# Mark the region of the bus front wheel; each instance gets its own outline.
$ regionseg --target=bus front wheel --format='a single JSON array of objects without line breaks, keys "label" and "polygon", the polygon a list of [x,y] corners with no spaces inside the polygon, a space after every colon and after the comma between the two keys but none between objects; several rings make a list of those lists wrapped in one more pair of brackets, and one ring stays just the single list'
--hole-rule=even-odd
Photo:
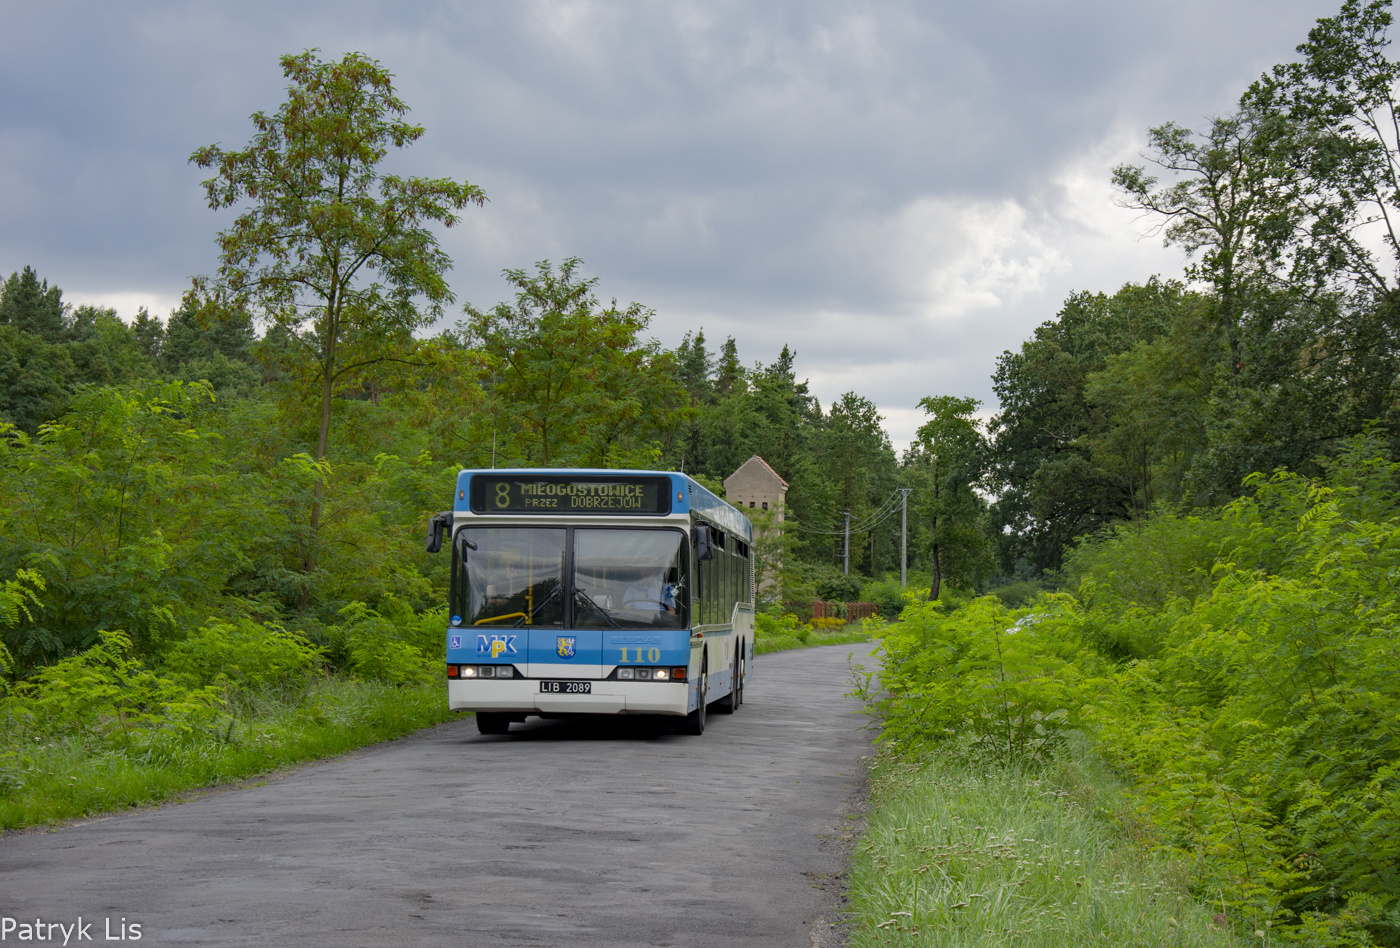
[{"label": "bus front wheel", "polygon": [[703,734],[706,721],[706,705],[708,686],[708,679],[707,666],[702,666],[701,674],[698,680],[698,700],[696,709],[688,713],[679,729],[681,733],[694,736]]}]

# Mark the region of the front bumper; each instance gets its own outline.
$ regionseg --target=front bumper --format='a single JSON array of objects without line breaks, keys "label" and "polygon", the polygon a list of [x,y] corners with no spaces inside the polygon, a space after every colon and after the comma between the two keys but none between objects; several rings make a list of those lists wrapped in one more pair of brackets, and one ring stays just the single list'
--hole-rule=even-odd
[{"label": "front bumper", "polygon": [[609,680],[592,680],[592,693],[586,695],[540,693],[539,679],[488,680],[448,680],[448,709],[536,714],[656,714],[684,716],[687,712],[691,685],[687,682],[632,682]]}]

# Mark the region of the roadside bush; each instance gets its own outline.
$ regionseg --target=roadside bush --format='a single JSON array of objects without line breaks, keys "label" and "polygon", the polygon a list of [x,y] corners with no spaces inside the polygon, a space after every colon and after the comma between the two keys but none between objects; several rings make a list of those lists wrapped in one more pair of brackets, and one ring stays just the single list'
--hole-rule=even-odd
[{"label": "roadside bush", "polygon": [[996,598],[1009,608],[1019,608],[1030,606],[1042,592],[1052,591],[1052,587],[1048,583],[1038,580],[1018,580],[999,586],[988,588],[985,594]]},{"label": "roadside bush", "polygon": [[1003,762],[1044,762],[1079,723],[1089,680],[1077,645],[1040,614],[1010,611],[993,598],[984,596],[953,612],[945,612],[937,602],[906,606],[902,624],[891,626],[885,637],[886,660],[881,676],[886,695],[876,703],[885,720],[883,740],[910,748],[931,744],[967,750],[973,755]]},{"label": "roadside bush", "polygon": [[897,620],[906,604],[905,589],[900,586],[898,580],[893,577],[867,583],[859,594],[859,601],[874,602],[879,606],[881,617],[889,621]]},{"label": "roadside bush", "polygon": [[394,596],[386,595],[380,599],[375,608],[375,612],[392,625],[401,640],[419,650],[425,657],[445,662],[446,634],[448,619],[446,606],[417,612],[406,602]]},{"label": "roadside bush", "polygon": [[173,680],[154,673],[133,656],[131,639],[121,631],[102,631],[99,643],[86,651],[43,668],[15,686],[3,703],[3,714],[25,732],[43,735],[83,732],[117,744],[134,740],[145,732],[160,731],[184,737],[209,730],[221,717],[224,709],[213,687],[188,690]]},{"label": "roadside bush", "polygon": [[[350,670],[359,677],[400,685],[429,681],[434,678],[436,663],[430,662],[419,647],[405,640],[405,630],[393,621],[361,602],[354,602],[338,611],[344,621],[339,631],[349,658]],[[421,626],[406,630],[411,634],[421,634]]]},{"label": "roadside bush", "polygon": [[164,657],[164,666],[176,679],[194,686],[206,685],[225,680],[242,688],[257,688],[303,677],[322,661],[325,653],[302,637],[274,624],[264,625],[244,616],[232,622],[213,620],[188,638],[168,649]]},{"label": "roadside bush", "polygon": [[833,569],[831,572],[819,578],[816,583],[816,591],[819,598],[829,601],[842,602],[858,601],[862,591],[862,577],[853,575],[845,575]]},{"label": "roadside bush", "polygon": [[755,614],[756,646],[760,651],[795,647],[807,644],[812,636],[813,628],[811,624],[802,622],[799,617],[790,613],[778,613],[762,611]]}]

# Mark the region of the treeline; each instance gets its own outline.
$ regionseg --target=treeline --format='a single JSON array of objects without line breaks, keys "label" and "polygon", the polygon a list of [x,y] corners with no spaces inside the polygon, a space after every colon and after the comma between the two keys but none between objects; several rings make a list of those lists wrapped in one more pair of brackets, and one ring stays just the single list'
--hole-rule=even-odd
[{"label": "treeline", "polygon": [[[713,361],[699,330],[670,351],[644,336],[652,315],[640,306],[602,305],[576,259],[507,274],[517,299],[486,310],[469,306],[458,327],[431,338],[400,340],[392,356],[334,392],[323,453],[315,389],[304,382],[285,334],[255,331],[252,319],[212,320],[193,297],[162,322],[143,311],[128,325],[110,310],[66,305],[60,291],[28,268],[11,275],[0,294],[0,574],[36,569],[45,579],[42,593],[4,629],[4,643],[20,675],[94,645],[102,629],[124,631],[141,654],[152,655],[212,618],[247,617],[297,626],[321,644],[350,603],[401,602],[416,611],[436,608],[444,593],[442,563],[421,550],[427,516],[445,506],[456,469],[477,466],[612,466],[685,469],[714,486],[755,453],[789,477],[793,521],[834,524],[846,505],[858,516],[873,510],[899,481],[899,469],[873,404],[851,393],[824,411],[795,375],[793,354],[785,348],[772,365],[741,366],[733,338]],[[778,539],[788,557],[786,573],[799,598],[840,577],[833,537]],[[869,569],[870,544],[858,535],[854,562]],[[875,552],[891,567],[897,549],[886,536]]]}]

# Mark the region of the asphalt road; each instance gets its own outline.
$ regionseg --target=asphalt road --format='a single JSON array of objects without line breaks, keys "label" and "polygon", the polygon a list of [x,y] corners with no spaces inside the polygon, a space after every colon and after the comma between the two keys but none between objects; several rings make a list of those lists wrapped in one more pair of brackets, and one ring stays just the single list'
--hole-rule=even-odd
[{"label": "asphalt road", "polygon": [[[0,838],[0,927],[35,920],[70,925],[81,916],[93,944],[140,926],[142,943],[203,945],[372,946],[802,946],[833,944],[830,922],[850,831],[849,804],[862,793],[869,734],[847,690],[848,656],[869,646],[830,646],[759,656],[742,708],[733,717],[711,713],[705,735],[686,738],[652,722],[582,723],[531,720],[505,736],[481,737],[469,717],[402,740],[275,778],[265,785],[206,795],[182,804]],[[13,929],[0,948],[22,934]]]}]

